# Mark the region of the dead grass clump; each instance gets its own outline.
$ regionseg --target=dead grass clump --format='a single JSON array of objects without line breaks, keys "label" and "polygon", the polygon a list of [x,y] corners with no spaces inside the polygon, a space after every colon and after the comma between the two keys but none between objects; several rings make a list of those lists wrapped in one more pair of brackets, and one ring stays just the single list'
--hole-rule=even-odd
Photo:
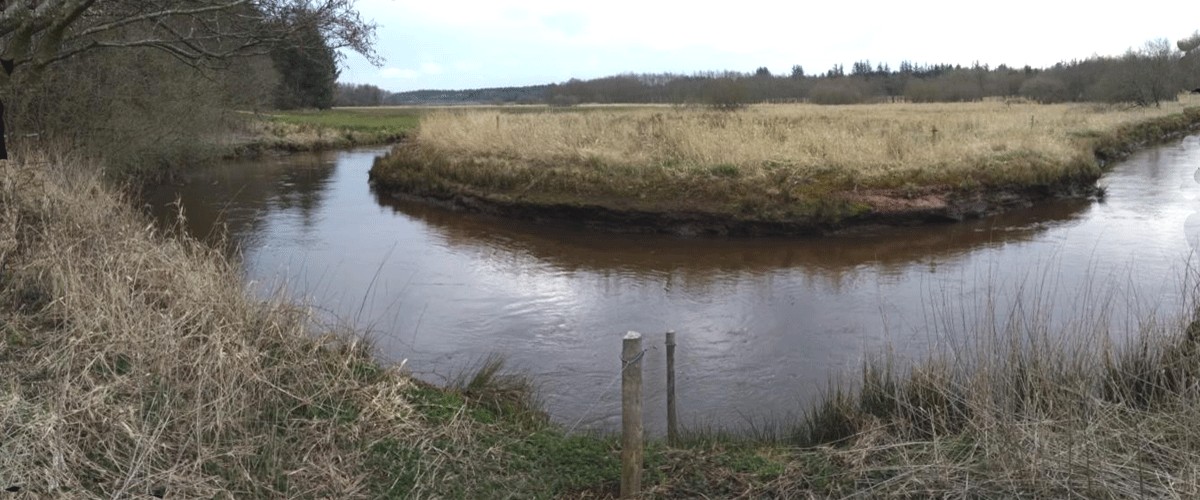
[{"label": "dead grass clump", "polygon": [[531,381],[504,371],[502,358],[490,358],[462,376],[456,387],[438,388],[412,380],[397,369],[375,364],[369,345],[353,332],[323,325],[305,308],[280,298],[264,302],[246,293],[239,269],[222,252],[182,235],[164,234],[96,179],[99,169],[44,155],[25,155],[26,162],[0,162],[0,430],[0,488],[38,498],[550,498],[611,482],[620,475],[612,438],[564,435],[537,408]]},{"label": "dead grass clump", "polygon": [[530,380],[507,373],[500,358],[490,358],[453,388],[438,388],[412,380],[398,368],[383,368],[372,359],[370,345],[354,332],[322,324],[309,310],[282,297],[264,302],[246,291],[239,268],[220,251],[181,234],[164,234],[98,180],[96,168],[42,155],[26,155],[26,162],[0,162],[0,430],[0,488],[37,498],[542,498],[614,478],[617,467],[610,439],[562,436],[536,407]]},{"label": "dead grass clump", "polygon": [[827,492],[837,495],[942,497],[1143,498],[1184,498],[1200,494],[1200,475],[1194,463],[1200,456],[1200,436],[1189,423],[1200,414],[1200,355],[1194,334],[1200,327],[1142,318],[1135,340],[1128,346],[1112,345],[1109,304],[1084,305],[1076,317],[1057,324],[1048,318],[1048,303],[1020,303],[1000,314],[989,308],[983,317],[1008,317],[1008,324],[986,323],[972,327],[965,317],[947,322],[959,324],[947,334],[953,345],[919,364],[904,366],[887,356],[866,363],[856,382],[830,388],[799,427],[794,441],[821,459],[841,464],[835,477],[829,478]]},{"label": "dead grass clump", "polygon": [[188,238],[164,235],[103,186],[93,173],[100,169],[77,166],[67,159],[40,157],[0,165],[0,354],[0,416],[6,436],[0,443],[0,485],[43,497],[125,497],[212,498],[371,497],[366,448],[358,440],[411,420],[412,409],[401,392],[408,380],[374,365],[367,345],[350,336],[316,328],[308,309],[280,301],[264,303],[247,297],[237,267],[216,250]]}]

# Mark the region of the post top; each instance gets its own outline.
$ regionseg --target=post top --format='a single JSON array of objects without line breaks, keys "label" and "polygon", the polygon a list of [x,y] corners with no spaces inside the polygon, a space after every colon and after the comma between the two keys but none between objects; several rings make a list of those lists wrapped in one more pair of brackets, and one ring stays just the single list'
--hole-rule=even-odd
[{"label": "post top", "polygon": [[623,338],[626,340],[635,340],[639,339],[643,336],[638,332],[630,330],[625,335]]}]

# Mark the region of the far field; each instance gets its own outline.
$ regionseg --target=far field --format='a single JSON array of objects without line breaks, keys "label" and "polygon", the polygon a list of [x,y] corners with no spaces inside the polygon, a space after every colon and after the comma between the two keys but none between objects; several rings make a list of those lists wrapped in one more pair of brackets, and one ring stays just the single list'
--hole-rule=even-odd
[{"label": "far field", "polygon": [[1092,186],[1102,171],[1096,156],[1111,157],[1140,143],[1193,127],[1200,118],[1200,109],[1182,113],[1191,103],[1185,99],[1154,107],[990,101],[952,104],[886,104],[835,106],[796,104],[758,105],[736,112],[670,107],[540,109],[511,112],[506,108],[468,109],[448,108],[426,111],[409,141],[377,164],[371,173],[376,184],[395,192],[443,199],[468,197],[507,205],[592,207],[651,212],[713,214],[734,219],[768,221],[809,220],[832,224],[849,217],[927,208],[957,196],[1003,190],[1046,192]]},{"label": "far field", "polygon": [[307,110],[279,111],[272,114],[254,115],[254,119],[246,120],[240,134],[234,135],[233,146],[236,152],[255,152],[265,150],[288,151],[304,151],[334,149],[397,142],[417,128],[419,117],[425,112],[418,108],[338,108],[323,111]]}]

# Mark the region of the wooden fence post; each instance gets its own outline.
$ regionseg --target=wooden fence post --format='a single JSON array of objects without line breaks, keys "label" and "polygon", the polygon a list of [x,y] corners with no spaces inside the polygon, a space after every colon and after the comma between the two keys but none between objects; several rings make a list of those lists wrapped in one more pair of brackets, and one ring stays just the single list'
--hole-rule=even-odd
[{"label": "wooden fence post", "polygon": [[628,498],[640,493],[642,474],[643,452],[642,399],[642,359],[643,355],[641,333],[630,331],[624,336],[622,354],[622,404],[623,446],[621,455],[622,471],[620,494],[622,498]]},{"label": "wooden fence post", "polygon": [[676,342],[675,341],[675,333],[673,330],[666,332],[666,359],[667,381],[667,409],[668,443],[673,446],[678,445],[678,435],[675,394],[675,385],[674,358]]}]

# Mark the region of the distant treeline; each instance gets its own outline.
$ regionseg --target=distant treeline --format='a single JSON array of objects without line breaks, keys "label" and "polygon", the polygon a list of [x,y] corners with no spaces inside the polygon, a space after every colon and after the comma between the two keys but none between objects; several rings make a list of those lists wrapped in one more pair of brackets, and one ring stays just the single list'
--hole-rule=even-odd
[{"label": "distant treeline", "polygon": [[703,104],[721,108],[732,108],[758,102],[810,102],[820,104],[847,104],[898,101],[921,102],[949,102],[981,100],[986,97],[1019,97],[1043,103],[1074,101],[1121,102],[1150,105],[1172,98],[1180,91],[1200,87],[1200,52],[1184,53],[1164,39],[1156,39],[1120,56],[1100,56],[1060,63],[1048,68],[975,65],[921,64],[905,61],[895,68],[865,60],[853,63],[848,72],[840,63],[823,73],[809,74],[798,64],[786,75],[774,75],[764,66],[752,73],[730,72],[703,72],[690,75],[672,74],[624,74],[589,80],[573,79],[562,84],[456,91],[426,90],[392,94],[370,85],[339,84],[336,105],[460,104],[467,103],[543,103],[566,106],[585,103],[648,103]]},{"label": "distant treeline", "polygon": [[497,103],[543,103],[548,89],[554,85],[538,85],[522,87],[512,87],[459,90],[424,90],[396,93],[392,93],[372,85],[339,83],[335,91],[334,106],[429,105],[477,104]]}]

